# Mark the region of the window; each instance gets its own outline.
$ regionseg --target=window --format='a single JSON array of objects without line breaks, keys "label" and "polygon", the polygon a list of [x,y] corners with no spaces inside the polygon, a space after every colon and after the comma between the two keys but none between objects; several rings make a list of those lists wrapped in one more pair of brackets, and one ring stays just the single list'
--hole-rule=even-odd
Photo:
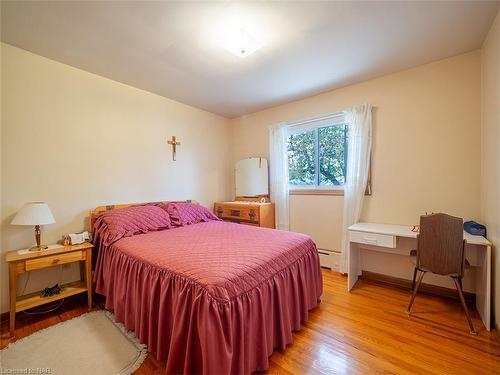
[{"label": "window", "polygon": [[342,114],[331,116],[317,120],[313,120],[291,125],[289,130],[287,150],[288,154],[289,176],[289,183],[291,191],[320,190],[324,191],[341,190],[344,183],[346,174],[347,142],[347,127]]}]

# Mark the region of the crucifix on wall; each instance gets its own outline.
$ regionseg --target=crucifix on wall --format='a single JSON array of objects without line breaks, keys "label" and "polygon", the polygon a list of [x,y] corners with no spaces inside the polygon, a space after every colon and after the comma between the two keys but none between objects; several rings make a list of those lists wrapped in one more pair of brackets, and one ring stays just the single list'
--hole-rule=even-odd
[{"label": "crucifix on wall", "polygon": [[172,140],[168,140],[168,144],[172,145],[172,160],[175,161],[176,161],[176,147],[180,145],[181,143],[176,140],[176,136],[172,136],[171,139]]}]

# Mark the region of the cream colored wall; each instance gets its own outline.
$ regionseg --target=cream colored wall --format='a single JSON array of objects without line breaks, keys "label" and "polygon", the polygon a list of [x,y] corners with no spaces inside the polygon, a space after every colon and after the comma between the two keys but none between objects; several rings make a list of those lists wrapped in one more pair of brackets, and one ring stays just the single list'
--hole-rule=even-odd
[{"label": "cream colored wall", "polygon": [[[47,243],[54,243],[65,233],[81,231],[86,228],[86,219],[89,209],[102,204],[192,198],[210,206],[217,200],[230,198],[231,162],[228,158],[231,133],[228,120],[219,116],[35,55],[2,43],[1,50],[1,104],[2,108],[1,123],[1,206],[2,252],[29,246],[33,243],[33,228],[11,226],[10,222],[16,211],[27,201],[40,200],[48,202],[58,223],[43,228],[43,240]],[[27,291],[74,278],[75,270],[59,270],[34,273],[28,285]],[[7,311],[7,269],[2,253],[1,298],[1,312]],[[182,143],[178,150],[177,161],[171,161],[171,146],[166,144],[166,138],[175,134]],[[19,290],[23,289],[24,280],[20,280]]]},{"label": "cream colored wall", "polygon": [[494,307],[496,324],[500,326],[500,255],[498,254],[500,241],[500,11],[482,47],[482,145],[481,206],[482,218],[488,227],[488,237],[495,246],[493,253],[494,283]]},{"label": "cream colored wall", "polygon": [[[301,100],[228,121],[218,116],[2,44],[2,116],[1,146],[2,251],[29,246],[32,241],[32,228],[9,226],[11,218],[25,201],[46,200],[52,207],[57,223],[44,228],[44,239],[49,243],[58,240],[61,234],[83,230],[88,209],[99,204],[150,200],[194,198],[209,206],[215,200],[232,198],[230,169],[234,161],[249,156],[268,156],[268,125],[334,112],[365,102],[374,105],[374,143],[372,167],[373,196],[366,198],[362,221],[410,224],[418,222],[418,216],[425,211],[444,211],[467,218],[479,220],[479,172],[476,161],[480,158],[480,52],[473,52]],[[292,196],[290,200],[290,220],[292,229],[310,234],[321,248],[340,250],[343,197],[327,196]],[[363,261],[365,269],[379,271],[381,267],[399,277],[411,277],[411,268],[406,257],[372,259],[365,255]],[[34,274],[26,290],[75,277],[75,270],[63,270],[61,276],[58,272]],[[170,148],[164,139],[174,134],[181,139],[177,162],[171,162]],[[2,259],[1,311],[6,311],[6,268]],[[232,152],[232,161],[226,158]]]},{"label": "cream colored wall", "polygon": [[[231,120],[233,127],[233,161],[254,155],[268,157],[268,125],[331,113],[366,102],[371,103],[375,108],[373,116],[374,136],[372,160],[372,196],[365,199],[362,220],[381,223],[416,224],[423,213],[442,211],[469,219],[479,220],[480,142],[480,52],[476,51],[343,88]],[[290,215],[291,229],[311,235],[319,247],[340,251],[343,197],[334,196],[292,196],[290,200]],[[381,267],[397,276],[411,278],[412,269],[407,257],[393,256],[391,260],[364,260],[365,269],[377,272]],[[452,287],[452,282],[436,280],[436,283]]]}]

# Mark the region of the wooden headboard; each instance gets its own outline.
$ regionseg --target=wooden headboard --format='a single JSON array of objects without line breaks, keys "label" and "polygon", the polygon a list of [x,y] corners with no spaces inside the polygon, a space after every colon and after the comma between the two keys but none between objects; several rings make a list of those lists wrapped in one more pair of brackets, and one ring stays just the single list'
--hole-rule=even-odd
[{"label": "wooden headboard", "polygon": [[89,218],[89,230],[91,233],[93,229],[93,225],[95,218],[99,213],[115,209],[124,208],[132,206],[137,206],[150,204],[151,205],[166,204],[174,202],[180,202],[197,203],[196,201],[190,200],[185,200],[183,201],[160,201],[154,202],[132,203],[118,204],[114,204],[99,206],[90,211]]}]

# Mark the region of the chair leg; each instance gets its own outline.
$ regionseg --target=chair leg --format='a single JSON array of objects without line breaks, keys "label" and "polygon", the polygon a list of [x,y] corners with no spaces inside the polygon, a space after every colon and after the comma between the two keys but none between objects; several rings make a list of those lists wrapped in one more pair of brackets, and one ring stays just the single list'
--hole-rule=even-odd
[{"label": "chair leg", "polygon": [[471,318],[469,314],[463,294],[462,288],[462,284],[461,279],[457,278],[453,278],[454,281],[459,294],[460,299],[469,325],[471,335],[477,335],[477,333],[474,328]]},{"label": "chair leg", "polygon": [[[413,291],[413,293],[408,307],[406,311],[406,312],[409,316],[411,313],[411,309],[415,299],[417,293],[423,278],[426,272],[422,271],[421,271],[416,285]],[[416,272],[416,269],[415,270]]]},{"label": "chair leg", "polygon": [[417,269],[415,266],[414,270],[412,283],[412,287],[411,290],[413,291],[415,288],[416,279],[417,273]]}]

